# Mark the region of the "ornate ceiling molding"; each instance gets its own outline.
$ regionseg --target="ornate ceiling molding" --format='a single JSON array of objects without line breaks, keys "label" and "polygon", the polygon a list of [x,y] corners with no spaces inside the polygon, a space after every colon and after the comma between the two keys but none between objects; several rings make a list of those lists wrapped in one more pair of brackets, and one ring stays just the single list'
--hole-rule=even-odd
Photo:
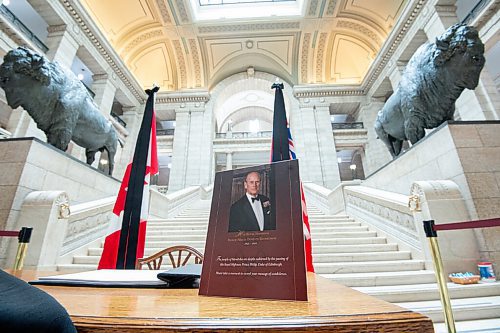
[{"label": "ornate ceiling molding", "polygon": [[173,40],[172,43],[173,44],[176,55],[177,62],[179,70],[180,80],[180,88],[187,88],[187,74],[186,65],[184,57],[184,53],[181,46],[181,42],[178,40]]},{"label": "ornate ceiling molding", "polygon": [[156,0],[156,3],[159,9],[162,19],[165,24],[171,24],[172,22],[168,9],[166,5],[166,1],[164,0]]},{"label": "ornate ceiling molding", "polygon": [[[115,72],[117,76],[137,99],[139,101],[143,103],[145,99],[145,93],[141,90],[137,89],[133,83],[135,80],[127,75],[122,69],[119,64],[121,61],[118,56],[112,55],[112,48],[107,45],[107,41],[103,40],[99,37],[96,37],[97,33],[90,28],[86,21],[73,5],[71,4],[69,0],[59,0],[69,14],[73,17],[74,21],[78,23],[81,29],[90,41],[109,65],[111,69]],[[123,67],[127,67],[123,65]]]},{"label": "ornate ceiling molding", "polygon": [[301,76],[300,78],[301,82],[306,83],[308,82],[308,71],[309,55],[309,51],[311,47],[310,42],[311,44],[311,33],[305,33],[302,41],[301,58]]},{"label": "ornate ceiling molding", "polygon": [[320,83],[323,82],[324,56],[324,55],[326,44],[328,33],[322,32],[320,36],[319,40],[317,44],[316,65],[316,73],[315,81]]},{"label": "ornate ceiling molding", "polygon": [[154,38],[163,36],[163,31],[161,30],[154,30],[142,34],[137,37],[134,39],[128,44],[127,45],[124,50],[124,53],[128,53],[137,46],[142,43],[150,39],[154,39]]},{"label": "ornate ceiling molding", "polygon": [[191,55],[194,68],[195,78],[195,86],[197,87],[201,87],[202,85],[201,65],[199,53],[198,48],[198,46],[195,39],[189,39],[188,41]]},{"label": "ornate ceiling molding", "polygon": [[330,0],[328,3],[328,5],[326,11],[326,16],[333,16],[337,3],[337,0]]},{"label": "ornate ceiling molding", "polygon": [[344,20],[339,20],[337,26],[338,28],[342,28],[356,31],[367,37],[378,47],[382,44],[382,40],[373,31],[366,27],[362,25],[352,21]]},{"label": "ornate ceiling molding", "polygon": [[180,16],[182,23],[190,23],[190,21],[184,4],[184,0],[177,0],[175,1],[179,16]]},{"label": "ornate ceiling molding", "polygon": [[274,23],[258,23],[240,24],[236,24],[213,26],[202,26],[198,27],[198,30],[200,34],[202,34],[232,32],[260,31],[269,30],[296,30],[300,28],[300,22],[278,22]]},{"label": "ornate ceiling molding", "polygon": [[425,4],[429,0],[418,0],[408,12],[406,19],[402,19],[400,23],[385,42],[383,47],[380,51],[375,64],[372,65],[371,70],[365,77],[365,82],[364,86],[366,91],[369,90],[387,64],[412,25],[423,9]]},{"label": "ornate ceiling molding", "polygon": [[316,16],[317,8],[318,8],[319,0],[311,0],[310,3],[310,5],[308,11],[308,16]]}]

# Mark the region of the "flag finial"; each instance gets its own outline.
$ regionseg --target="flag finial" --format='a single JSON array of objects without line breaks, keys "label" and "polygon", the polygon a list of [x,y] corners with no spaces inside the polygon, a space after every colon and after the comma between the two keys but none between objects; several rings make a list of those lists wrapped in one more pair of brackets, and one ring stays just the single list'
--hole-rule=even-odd
[{"label": "flag finial", "polygon": [[145,92],[146,92],[148,96],[159,91],[159,85],[158,85],[155,83],[153,83],[153,87],[150,89],[146,89]]},{"label": "flag finial", "polygon": [[278,77],[276,77],[275,82],[272,86],[271,89],[278,88],[280,88],[282,90],[284,89],[284,85],[283,84]]}]

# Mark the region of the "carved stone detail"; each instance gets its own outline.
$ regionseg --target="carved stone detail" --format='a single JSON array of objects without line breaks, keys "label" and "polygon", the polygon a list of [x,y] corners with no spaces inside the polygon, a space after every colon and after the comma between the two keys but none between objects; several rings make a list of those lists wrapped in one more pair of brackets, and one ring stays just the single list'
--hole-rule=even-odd
[{"label": "carved stone detail", "polygon": [[47,31],[49,34],[52,33],[61,32],[65,32],[67,28],[67,25],[65,24],[60,24],[58,25],[51,25],[47,27]]},{"label": "carved stone detail", "polygon": [[197,44],[195,39],[189,39],[189,45],[193,63],[194,67],[195,79],[195,86],[200,88],[202,84],[201,79],[201,70],[200,59]]},{"label": "carved stone detail", "polygon": [[328,2],[328,6],[326,12],[326,16],[333,16],[334,12],[337,2],[337,0],[331,0]]},{"label": "carved stone detail", "polygon": [[128,52],[141,43],[149,39],[151,39],[155,37],[159,37],[163,35],[163,34],[162,30],[155,30],[142,34],[133,40],[126,46],[125,51],[126,52]]},{"label": "carved stone detail", "polygon": [[339,20],[337,27],[342,28],[349,29],[357,31],[371,39],[377,46],[381,46],[382,42],[378,36],[372,31],[364,26],[357,23],[351,21],[341,20],[340,22]]},{"label": "carved stone detail", "polygon": [[231,25],[215,26],[206,26],[198,28],[199,33],[221,33],[226,32],[249,31],[276,30],[300,29],[300,22],[279,22],[277,23],[255,23]]},{"label": "carved stone detail", "polygon": [[182,0],[177,0],[176,2],[176,6],[178,10],[179,17],[180,17],[182,22],[185,23],[189,23],[189,20],[186,9],[184,5],[184,1]]},{"label": "carved stone detail", "polygon": [[323,70],[323,59],[325,47],[326,42],[328,34],[323,32],[320,36],[319,40],[317,44],[317,49],[316,72],[316,82],[323,82],[323,76],[322,78]]},{"label": "carved stone detail", "polygon": [[308,15],[311,16],[315,16],[316,14],[317,9],[319,1],[317,0],[311,0],[310,5],[308,11]]},{"label": "carved stone detail", "polygon": [[178,40],[173,40],[172,42],[174,46],[176,57],[178,64],[180,80],[180,88],[187,88],[187,76],[186,67],[183,50],[182,51],[181,42]]},{"label": "carved stone detail", "polygon": [[311,33],[305,33],[304,36],[302,43],[301,58],[301,62],[300,66],[301,70],[301,82],[305,82],[304,83],[308,82],[308,78],[307,74],[308,70],[308,58],[310,47],[311,37]]},{"label": "carved stone detail", "polygon": [[413,216],[394,209],[389,208],[353,195],[351,194],[347,194],[346,199],[346,205],[350,205],[361,211],[370,215],[374,215],[378,217],[379,222],[371,221],[375,226],[389,233],[395,234],[396,233],[402,236],[401,238],[405,239],[417,248],[421,247]]},{"label": "carved stone detail", "polygon": [[422,10],[424,3],[429,0],[419,0],[414,6],[411,10],[409,15],[407,18],[405,23],[400,25],[399,30],[395,33],[393,35],[392,39],[386,41],[386,44],[391,46],[378,56],[379,62],[373,66],[374,69],[371,73],[370,77],[367,79],[366,90],[369,90],[382,71],[386,66],[387,62],[392,58],[392,56],[417,17]]},{"label": "carved stone detail", "polygon": [[82,30],[90,41],[108,63],[112,69],[123,82],[134,96],[140,101],[144,101],[144,92],[138,89],[133,85],[131,80],[120,68],[110,54],[114,52],[108,52],[108,49],[103,46],[103,42],[98,38],[95,35],[91,30],[84,19],[79,15],[75,9],[71,4],[69,0],[60,0],[62,4],[63,4],[67,11],[80,26]]},{"label": "carved stone detail", "polygon": [[69,221],[62,249],[62,254],[68,253],[68,252],[88,243],[88,242],[97,238],[96,235],[101,236],[104,234],[107,229],[112,214],[111,210],[103,213],[98,213],[91,216],[87,216],[84,218],[79,220]]},{"label": "carved stone detail", "polygon": [[162,20],[163,18],[164,23],[169,24],[172,22],[171,19],[168,9],[166,5],[166,1],[162,0],[156,0],[157,5],[161,14]]}]

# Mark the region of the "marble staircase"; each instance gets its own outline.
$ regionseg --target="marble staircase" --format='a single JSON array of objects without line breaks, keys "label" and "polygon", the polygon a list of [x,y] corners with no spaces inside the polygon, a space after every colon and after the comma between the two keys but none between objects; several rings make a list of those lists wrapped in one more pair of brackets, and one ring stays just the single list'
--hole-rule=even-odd
[{"label": "marble staircase", "polygon": [[[436,324],[444,321],[439,300],[439,295],[433,271],[425,270],[424,261],[412,258],[411,252],[399,250],[398,244],[389,242],[367,226],[344,215],[326,215],[309,203],[309,212],[313,242],[313,256],[316,273],[331,280],[353,288],[360,291],[412,310],[420,312],[432,318]],[[180,244],[189,245],[203,252],[211,202],[200,200],[192,204],[177,216],[171,219],[151,220],[148,224],[145,255],[149,255],[167,247]],[[500,282],[486,284],[466,285],[448,284],[456,321],[487,320],[500,317]],[[76,271],[96,269],[102,250],[102,244],[100,248],[89,248],[87,256],[75,256],[72,264],[58,266],[59,270]]]}]

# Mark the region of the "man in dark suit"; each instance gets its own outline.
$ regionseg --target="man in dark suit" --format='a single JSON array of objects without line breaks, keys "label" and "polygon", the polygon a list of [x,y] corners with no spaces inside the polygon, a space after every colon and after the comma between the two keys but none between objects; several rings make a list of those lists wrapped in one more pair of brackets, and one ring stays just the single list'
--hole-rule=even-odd
[{"label": "man in dark suit", "polygon": [[263,195],[259,194],[261,182],[259,172],[251,172],[246,175],[244,182],[244,187],[246,191],[245,195],[243,196],[231,206],[229,221],[229,232],[248,231],[252,231],[275,230],[275,224],[271,216],[271,207],[269,198]]}]

